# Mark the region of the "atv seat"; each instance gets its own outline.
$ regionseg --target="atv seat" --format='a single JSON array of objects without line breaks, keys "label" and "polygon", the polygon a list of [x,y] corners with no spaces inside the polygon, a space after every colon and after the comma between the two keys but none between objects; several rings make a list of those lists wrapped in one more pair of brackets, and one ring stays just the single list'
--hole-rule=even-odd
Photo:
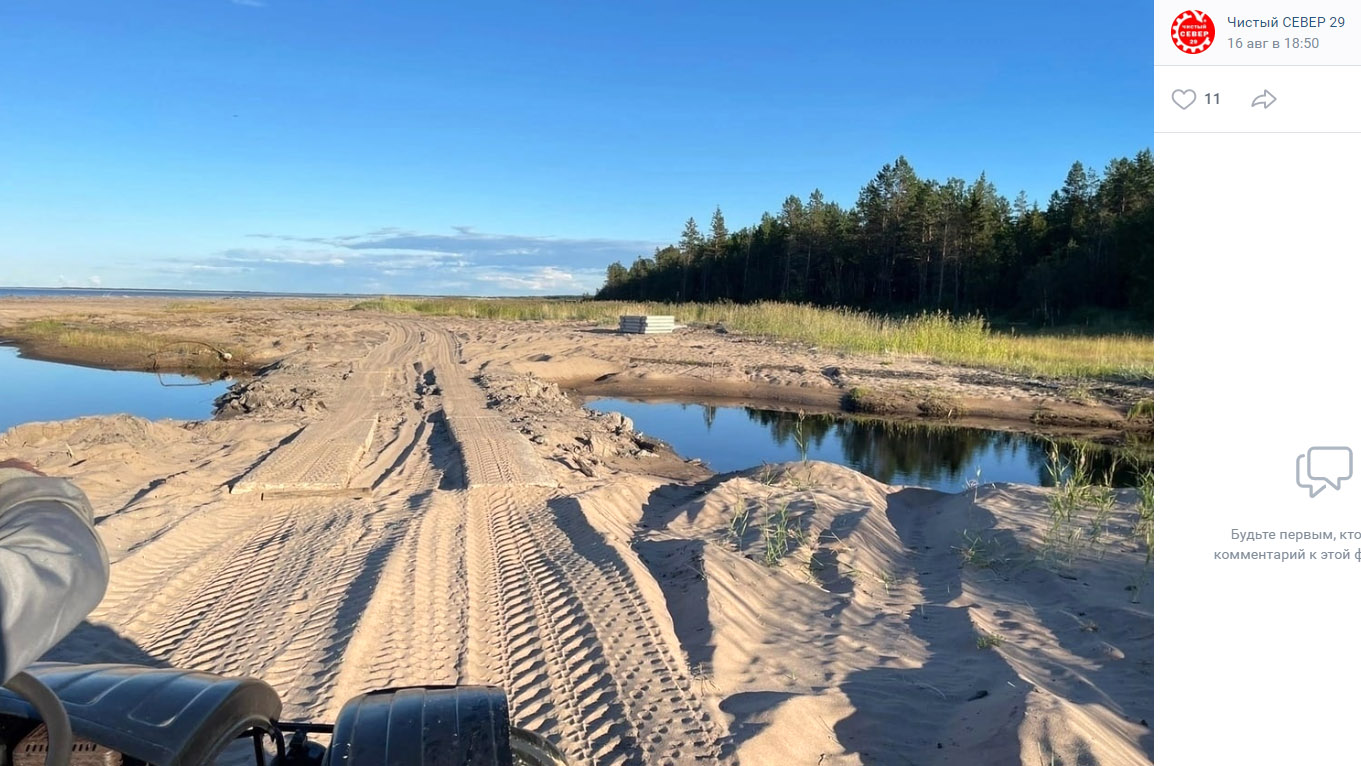
[{"label": "atv seat", "polygon": [[[26,670],[54,690],[67,711],[74,734],[156,766],[189,766],[208,762],[230,742],[251,728],[268,729],[281,713],[281,700],[270,686],[256,679],[224,677],[198,671],[113,664],[35,663]],[[24,699],[0,688],[0,714],[37,720],[37,713]]]}]

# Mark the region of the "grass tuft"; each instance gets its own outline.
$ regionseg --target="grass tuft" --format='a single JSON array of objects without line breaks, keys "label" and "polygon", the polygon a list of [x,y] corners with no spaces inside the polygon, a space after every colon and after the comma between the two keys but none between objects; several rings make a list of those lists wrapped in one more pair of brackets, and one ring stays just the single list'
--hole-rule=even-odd
[{"label": "grass tuft", "polygon": [[769,514],[762,528],[763,562],[767,567],[778,567],[788,553],[802,545],[806,538],[802,528],[792,514],[789,501],[785,501],[774,512]]},{"label": "grass tuft", "polygon": [[874,413],[876,408],[872,391],[863,387],[853,387],[845,395],[844,407],[847,411],[861,413]]},{"label": "grass tuft", "polygon": [[964,565],[980,569],[995,569],[1006,562],[1006,558],[996,540],[992,539],[986,539],[977,533],[973,533],[966,529],[962,533],[962,544],[956,548]]},{"label": "grass tuft", "polygon": [[1000,646],[1005,642],[1005,638],[999,634],[995,633],[985,633],[979,635],[976,640],[976,645],[979,650],[986,650]]},{"label": "grass tuft", "polygon": [[1112,475],[1108,475],[1102,480],[1094,476],[1088,451],[1079,445],[1070,458],[1062,454],[1055,443],[1050,445],[1048,469],[1055,490],[1049,501],[1049,525],[1044,538],[1045,558],[1061,558],[1070,563],[1081,549],[1100,542],[1108,530],[1110,520],[1115,508],[1116,496],[1112,487]]},{"label": "grass tuft", "polygon": [[1147,471],[1140,478],[1138,488],[1139,502],[1138,506],[1139,518],[1134,527],[1134,533],[1144,544],[1146,548],[1146,563],[1152,564],[1154,552],[1154,475],[1152,471]]},{"label": "grass tuft", "polygon": [[1154,400],[1150,398],[1144,398],[1136,402],[1130,409],[1127,414],[1127,419],[1132,420],[1152,420],[1154,417]]},{"label": "grass tuft", "polygon": [[744,546],[744,540],[751,518],[752,507],[748,500],[745,496],[740,498],[738,503],[729,522],[728,534],[733,543],[736,550],[741,552]]},{"label": "grass tuft", "polygon": [[1048,461],[1048,469],[1053,489],[1048,506],[1049,524],[1044,534],[1039,558],[1049,564],[1070,563],[1085,549],[1098,547],[1110,540],[1127,535],[1136,546],[1142,545],[1146,551],[1145,574],[1150,571],[1153,558],[1153,495],[1154,475],[1151,468],[1139,474],[1137,516],[1132,523],[1116,522],[1117,492],[1112,488],[1119,460],[1110,464],[1102,475],[1096,475],[1087,449],[1078,444],[1068,457],[1060,452],[1057,444],[1051,443]]},{"label": "grass tuft", "polygon": [[878,578],[884,589],[885,596],[890,595],[893,588],[897,586],[901,579],[898,574],[889,569],[885,569],[878,572]]},{"label": "grass tuft", "polygon": [[918,410],[925,417],[940,419],[952,419],[967,414],[967,410],[958,397],[937,391],[928,391],[918,403]]}]

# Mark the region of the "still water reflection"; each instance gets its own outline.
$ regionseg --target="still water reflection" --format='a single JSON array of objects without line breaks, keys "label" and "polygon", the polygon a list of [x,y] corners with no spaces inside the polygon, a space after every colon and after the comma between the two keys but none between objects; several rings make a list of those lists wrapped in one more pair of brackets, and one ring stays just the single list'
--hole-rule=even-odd
[{"label": "still water reflection", "polygon": [[743,407],[601,399],[588,403],[592,410],[623,413],[634,421],[636,429],[667,442],[685,457],[702,459],[714,471],[723,472],[758,466],[763,462],[782,462],[806,458],[850,466],[885,483],[914,485],[955,492],[971,480],[1049,485],[1054,483],[1052,455],[1056,449],[1061,467],[1069,465],[1081,449],[1096,477],[1110,473],[1116,486],[1135,486],[1139,474],[1152,468],[1152,462],[1094,444],[1055,443],[1038,436],[985,429],[820,415],[799,416],[792,413]]},{"label": "still water reflection", "polygon": [[189,376],[107,370],[19,358],[17,348],[0,345],[0,432],[24,422],[59,420],[88,415],[126,413],[148,418],[206,419],[212,416],[214,399],[227,390],[230,380],[205,382]]}]

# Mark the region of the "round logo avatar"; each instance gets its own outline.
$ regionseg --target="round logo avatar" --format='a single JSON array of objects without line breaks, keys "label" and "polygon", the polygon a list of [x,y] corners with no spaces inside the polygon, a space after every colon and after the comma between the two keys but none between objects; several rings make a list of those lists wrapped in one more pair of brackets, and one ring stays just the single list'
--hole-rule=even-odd
[{"label": "round logo avatar", "polygon": [[1213,42],[1215,33],[1214,23],[1208,15],[1198,10],[1187,10],[1177,16],[1171,27],[1171,34],[1174,44],[1182,51],[1189,54],[1196,54],[1208,49]]}]

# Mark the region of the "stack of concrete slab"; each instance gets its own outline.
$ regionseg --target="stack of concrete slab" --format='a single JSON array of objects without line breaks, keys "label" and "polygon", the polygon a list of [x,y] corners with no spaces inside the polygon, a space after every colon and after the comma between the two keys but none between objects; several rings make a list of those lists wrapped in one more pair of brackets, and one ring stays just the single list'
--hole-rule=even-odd
[{"label": "stack of concrete slab", "polygon": [[675,328],[674,316],[668,315],[622,315],[620,319],[619,331],[625,333],[650,334],[658,334],[671,333]]}]

